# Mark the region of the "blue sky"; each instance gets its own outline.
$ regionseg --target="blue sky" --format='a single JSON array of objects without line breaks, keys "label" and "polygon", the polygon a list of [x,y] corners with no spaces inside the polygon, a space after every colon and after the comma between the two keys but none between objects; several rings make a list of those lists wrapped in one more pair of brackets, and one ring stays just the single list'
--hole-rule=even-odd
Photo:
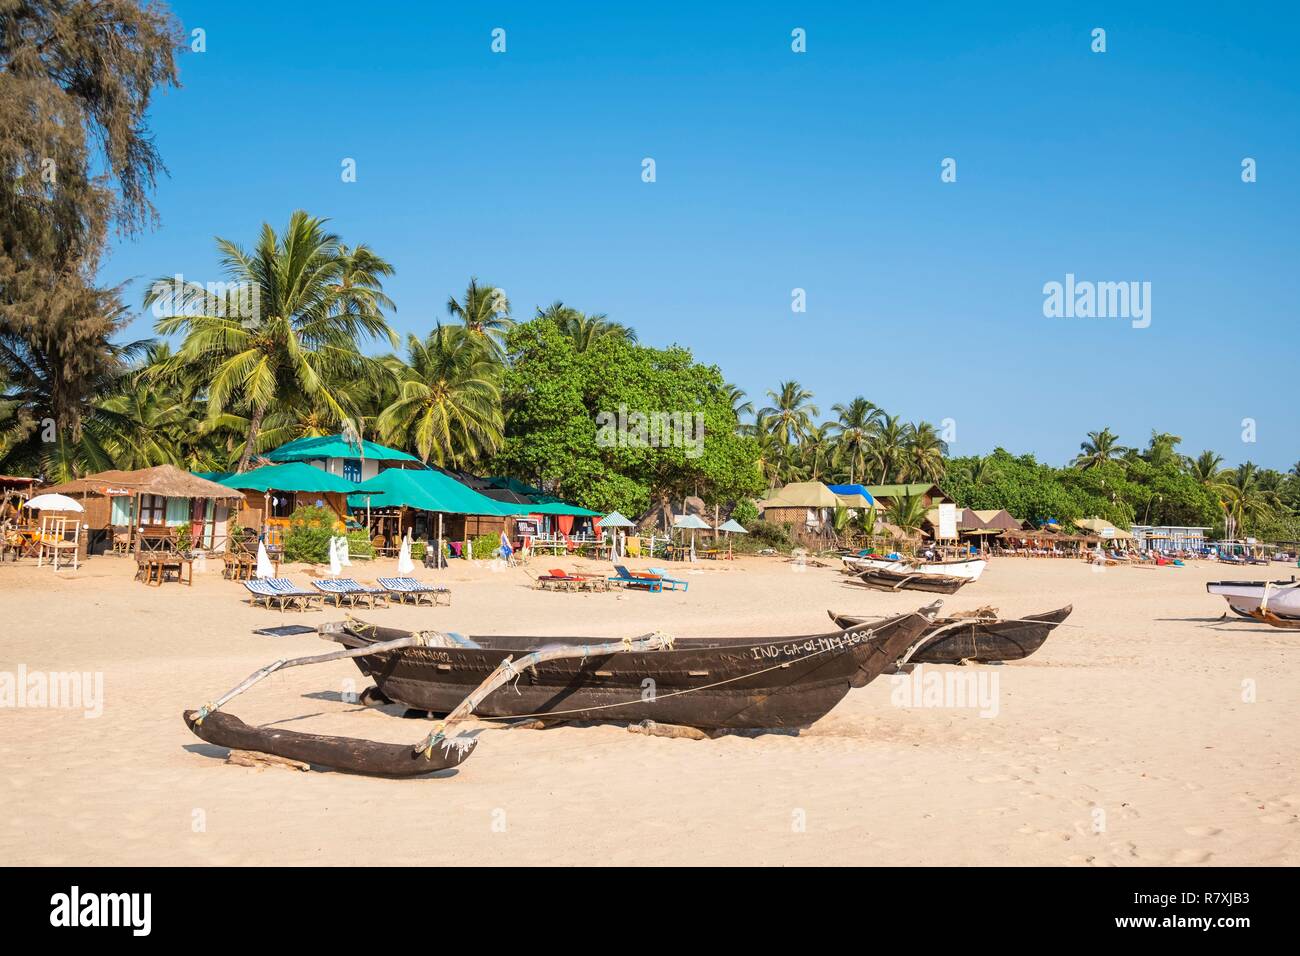
[{"label": "blue sky", "polygon": [[[395,265],[393,325],[402,333],[427,331],[473,274],[505,288],[520,318],[555,300],[632,325],[648,345],[684,344],[765,405],[765,391],[793,378],[813,390],[822,412],[859,394],[910,420],[956,421],[955,454],[983,453],[998,445],[1061,464],[1089,431],[1109,424],[1128,443],[1144,443],[1154,427],[1184,436],[1183,452],[1214,448],[1227,459],[1287,468],[1300,457],[1297,399],[1300,80],[1292,48],[1300,16],[1283,5],[1202,5],[892,5],[842,11],[836,4],[524,4],[377,4],[174,2],[185,28],[206,30],[206,51],[182,57],[182,88],[156,98],[150,121],[170,174],[155,192],[161,228],[116,245],[100,276],[107,283],[131,279],[132,336],[152,333],[140,304],[146,279],[179,272],[200,282],[218,278],[213,236],[252,243],[263,220],[280,227],[296,207],[327,217],[348,243],[367,242]],[[1043,286],[1070,273],[1082,280],[1151,282],[1151,327],[1136,330],[1127,319],[1045,319]],[[1241,182],[1242,158],[1257,160],[1258,182]],[[940,182],[941,161],[957,160],[957,182]],[[806,29],[807,53],[791,52],[793,28]],[[341,182],[342,159],[356,159],[357,182]],[[806,289],[807,312],[791,312],[793,288]],[[657,182],[641,181],[642,158],[655,159]],[[1095,27],[1106,29],[1106,53],[1090,51]],[[490,51],[494,28],[506,30],[506,53]],[[1242,419],[1256,420],[1257,442],[1242,442]]]}]

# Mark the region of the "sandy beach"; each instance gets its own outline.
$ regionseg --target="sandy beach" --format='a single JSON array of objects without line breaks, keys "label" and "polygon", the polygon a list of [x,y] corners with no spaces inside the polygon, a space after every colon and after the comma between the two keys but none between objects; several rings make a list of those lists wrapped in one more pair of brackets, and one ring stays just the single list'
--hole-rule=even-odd
[{"label": "sandy beach", "polygon": [[[97,557],[77,571],[54,573],[29,563],[0,565],[0,671],[103,673],[102,715],[33,706],[0,708],[0,854],[11,864],[764,864],[1293,865],[1300,862],[1300,634],[1222,617],[1224,601],[1204,591],[1206,580],[1264,575],[1207,564],[1179,569],[1094,568],[1077,561],[995,558],[982,580],[945,600],[948,611],[991,605],[1012,616],[1073,604],[1075,614],[1027,661],[959,669],[995,692],[993,717],[970,707],[900,707],[900,678],[880,677],[799,735],[729,736],[704,741],[637,736],[618,726],[483,730],[476,754],[452,777],[397,780],[226,764],[224,750],[199,741],[181,724],[180,711],[209,701],[266,662],[333,649],[312,634],[278,638],[253,634],[255,628],[333,620],[341,611],[283,614],[247,606],[241,585],[220,579],[215,562],[188,587],[134,584],[129,558]],[[634,636],[658,629],[674,635],[795,635],[830,630],[826,609],[880,615],[928,604],[932,595],[865,591],[828,566],[799,569],[780,558],[748,558],[679,569],[691,583],[688,593],[566,594],[534,591],[529,577],[553,562],[494,572],[487,563],[419,574],[454,588],[453,606],[356,611],[380,623],[466,632]],[[345,702],[343,694],[367,686],[351,662],[337,662],[277,674],[229,707],[246,721],[403,743],[423,737],[428,722]],[[288,573],[305,583],[309,569],[296,565]],[[1294,571],[1274,564],[1270,577]]]}]

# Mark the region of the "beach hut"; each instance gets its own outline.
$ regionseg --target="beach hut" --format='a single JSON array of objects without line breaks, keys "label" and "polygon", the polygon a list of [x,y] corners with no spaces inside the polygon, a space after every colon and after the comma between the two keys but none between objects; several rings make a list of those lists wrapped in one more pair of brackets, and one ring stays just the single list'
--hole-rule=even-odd
[{"label": "beach hut", "polygon": [[242,526],[267,531],[282,531],[287,528],[290,515],[299,507],[314,505],[318,502],[331,508],[342,523],[347,519],[347,496],[360,490],[359,484],[302,462],[291,462],[283,464],[268,465],[222,478],[218,483],[250,494],[246,495],[238,519]]},{"label": "beach hut", "polygon": [[830,516],[835,508],[843,506],[841,500],[822,482],[799,482],[786,485],[769,498],[759,503],[763,519],[774,524],[787,524],[798,536],[821,535],[829,526]]},{"label": "beach hut", "polygon": [[903,497],[919,498],[927,509],[936,503],[946,499],[937,485],[927,482],[909,483],[887,484],[866,486],[868,493],[883,508],[887,508],[895,501]]},{"label": "beach hut", "polygon": [[495,501],[471,489],[440,471],[390,468],[362,483],[348,501],[352,506],[367,507],[373,495],[383,494],[380,518],[395,522],[396,528],[384,527],[384,536],[394,541],[408,533],[436,542],[440,553],[443,540],[464,541],[483,534],[499,535],[506,528],[510,517],[518,513],[518,509],[534,506],[513,505]]},{"label": "beach hut", "polygon": [[125,546],[130,549],[141,528],[188,528],[193,548],[223,547],[230,513],[244,497],[241,492],[189,473],[173,465],[167,464],[132,471],[114,470],[97,473],[52,487],[48,491],[66,495],[79,501],[85,509],[85,523],[89,531],[85,546],[87,553],[99,542],[121,534]]},{"label": "beach hut", "polygon": [[303,462],[333,475],[358,483],[374,478],[387,468],[424,468],[425,464],[411,454],[350,435],[336,435],[304,437],[289,442],[259,457],[275,464]]}]

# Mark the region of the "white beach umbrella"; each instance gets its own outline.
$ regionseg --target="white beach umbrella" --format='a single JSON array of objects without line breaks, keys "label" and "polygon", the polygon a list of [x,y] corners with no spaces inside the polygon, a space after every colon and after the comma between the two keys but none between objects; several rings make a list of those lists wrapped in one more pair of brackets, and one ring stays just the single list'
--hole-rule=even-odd
[{"label": "white beach umbrella", "polygon": [[411,557],[411,543],[409,537],[403,537],[402,544],[399,553],[397,564],[397,572],[399,576],[406,576],[410,574],[414,571],[414,564]]},{"label": "white beach umbrella", "polygon": [[274,566],[266,549],[264,541],[259,541],[258,548],[256,570],[256,576],[259,578],[272,578],[275,573]]},{"label": "white beach umbrella", "polygon": [[339,547],[338,538],[331,536],[329,543],[329,558],[330,574],[334,577],[338,577],[341,573],[342,568],[339,553]]},{"label": "white beach umbrella", "polygon": [[349,544],[346,535],[338,537],[338,553],[340,562],[342,566],[347,567],[351,566],[349,551]]},{"label": "white beach umbrella", "polygon": [[36,496],[28,500],[24,506],[35,510],[50,510],[84,512],[84,508],[79,502],[72,498],[61,494],[49,493]]}]

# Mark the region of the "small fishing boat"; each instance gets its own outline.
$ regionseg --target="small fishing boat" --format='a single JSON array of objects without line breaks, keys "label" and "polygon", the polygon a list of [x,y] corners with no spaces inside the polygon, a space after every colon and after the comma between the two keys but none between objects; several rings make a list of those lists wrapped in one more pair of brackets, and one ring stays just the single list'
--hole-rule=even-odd
[{"label": "small fishing boat", "polygon": [[1207,592],[1224,597],[1229,606],[1240,615],[1264,621],[1269,615],[1283,621],[1300,621],[1300,582],[1293,576],[1287,581],[1222,581],[1206,583]]},{"label": "small fishing boat", "polygon": [[[671,649],[649,653],[581,655],[581,649],[602,643],[588,637],[460,636],[454,646],[405,649],[353,659],[386,698],[416,710],[447,713],[507,656],[518,656],[543,647],[567,646],[576,653],[520,674],[510,686],[480,701],[474,713],[491,718],[549,717],[575,721],[608,720],[635,722],[648,719],[704,729],[798,727],[813,723],[835,706],[851,687],[863,687],[906,653],[927,628],[940,607],[936,604],[912,613],[816,635],[764,638],[673,638]],[[321,624],[319,634],[350,649],[408,636],[409,632],[352,621]]]},{"label": "small fishing boat", "polygon": [[[966,661],[985,663],[1021,660],[1037,651],[1051,632],[1072,613],[1072,605],[1054,610],[1030,615],[1016,619],[999,618],[994,610],[985,616],[965,617],[937,617],[923,635],[908,658],[908,663],[945,664],[959,664]],[[828,612],[837,627],[850,627],[868,622],[871,618]]]},{"label": "small fishing boat", "polygon": [[888,591],[907,590],[916,590],[934,593],[952,594],[964,586],[974,582],[974,578],[907,569],[896,571],[881,569],[864,570],[857,578],[864,584],[875,589]]},{"label": "small fishing boat", "polygon": [[987,559],[959,559],[926,561],[917,559],[851,556],[841,558],[847,572],[858,574],[867,571],[881,570],[895,572],[915,572],[967,578],[977,581],[987,565]]},{"label": "small fishing boat", "polygon": [[[703,728],[798,728],[827,714],[851,689],[865,685],[904,658],[939,613],[940,601],[927,607],[876,622],[815,635],[753,639],[675,638],[660,634],[602,642],[590,638],[468,637],[434,631],[408,632],[351,620],[320,625],[319,634],[344,646],[330,653],[274,662],[258,670],[216,700],[182,714],[186,726],[199,738],[219,746],[253,751],[350,772],[408,777],[455,768],[469,757],[478,741],[472,733],[449,734],[450,727],[470,717],[637,722],[645,720]],[[280,669],[351,658],[375,682],[378,694],[410,708],[445,715],[419,743],[405,745],[250,726],[220,708]]]}]

